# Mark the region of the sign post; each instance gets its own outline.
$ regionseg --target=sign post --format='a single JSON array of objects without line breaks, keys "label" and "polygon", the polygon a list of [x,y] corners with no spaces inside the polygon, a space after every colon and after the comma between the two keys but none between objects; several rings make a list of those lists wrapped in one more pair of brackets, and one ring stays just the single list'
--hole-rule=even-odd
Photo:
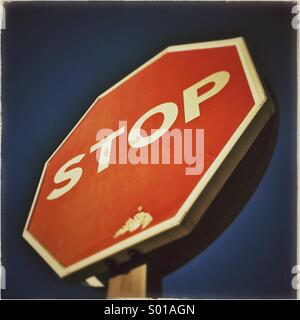
[{"label": "sign post", "polygon": [[107,297],[110,298],[132,298],[130,297],[139,298],[143,298],[147,297],[147,263],[142,265],[134,268],[130,270],[125,274],[121,274],[111,277],[109,280]]},{"label": "sign post", "polygon": [[[160,287],[160,275],[148,281],[154,274],[152,260],[143,260],[147,255],[163,246],[189,234],[203,218],[205,212],[272,115],[274,108],[262,85],[243,38],[233,39],[169,47],[99,96],[66,138],[46,162],[24,231],[23,236],[54,270],[60,277],[75,281],[82,280],[96,274],[105,279],[110,276],[108,296],[147,296],[152,282],[156,290]],[[137,261],[141,263],[121,272],[123,266]]]},{"label": "sign post", "polygon": [[145,298],[147,297],[156,298],[161,296],[162,286],[162,278],[160,262],[158,252],[136,260],[138,261],[134,264],[125,265],[118,269],[110,278],[108,284],[108,298]]}]

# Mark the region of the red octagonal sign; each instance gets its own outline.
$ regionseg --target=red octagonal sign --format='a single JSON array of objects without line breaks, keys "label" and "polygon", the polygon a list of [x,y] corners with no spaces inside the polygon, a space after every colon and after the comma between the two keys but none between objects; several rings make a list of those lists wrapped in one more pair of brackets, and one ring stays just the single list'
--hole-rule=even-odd
[{"label": "red octagonal sign", "polygon": [[118,263],[128,259],[128,250],[133,248],[142,252],[146,252],[179,238],[191,231],[244,154],[273,112],[249,54],[242,38],[169,47],[98,97],[78,123],[45,164],[23,236],[60,276],[64,277],[96,266],[99,272],[105,270],[105,260],[113,257]]}]

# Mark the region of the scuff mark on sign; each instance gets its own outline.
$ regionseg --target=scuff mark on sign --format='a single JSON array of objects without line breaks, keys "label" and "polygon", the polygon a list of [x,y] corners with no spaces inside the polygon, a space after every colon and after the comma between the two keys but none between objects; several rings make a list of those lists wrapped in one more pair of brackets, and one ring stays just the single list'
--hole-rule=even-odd
[{"label": "scuff mark on sign", "polygon": [[112,238],[116,238],[126,233],[127,232],[133,232],[139,228],[144,229],[150,224],[153,219],[153,217],[147,212],[143,211],[143,208],[140,206],[138,209],[138,213],[135,214],[133,218],[129,218],[126,222],[123,227],[118,230]]}]

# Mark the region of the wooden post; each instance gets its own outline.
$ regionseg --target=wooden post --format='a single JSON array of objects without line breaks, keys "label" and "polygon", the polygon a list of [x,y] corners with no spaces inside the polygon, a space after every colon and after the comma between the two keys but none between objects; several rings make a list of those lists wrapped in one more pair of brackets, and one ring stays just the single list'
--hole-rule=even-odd
[{"label": "wooden post", "polygon": [[145,298],[149,297],[156,298],[161,296],[161,287],[162,289],[161,280],[161,275],[159,263],[159,259],[157,255],[152,255],[144,259],[134,266],[121,270],[115,274],[110,277],[108,284],[108,291],[107,298]]}]

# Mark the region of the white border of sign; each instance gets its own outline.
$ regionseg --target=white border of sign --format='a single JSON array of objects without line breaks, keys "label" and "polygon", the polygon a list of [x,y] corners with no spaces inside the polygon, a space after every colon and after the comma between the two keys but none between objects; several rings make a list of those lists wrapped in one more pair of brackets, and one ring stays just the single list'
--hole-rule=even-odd
[{"label": "white border of sign", "polygon": [[[180,226],[194,203],[218,169],[226,157],[236,144],[239,139],[266,101],[267,97],[246,46],[243,38],[236,38],[232,39],[207,42],[183,45],[171,46],[164,50],[109,89],[99,96],[73,129],[66,138],[55,151],[45,164],[29,215],[24,229],[23,236],[60,277],[65,277],[88,266],[113,256],[124,250],[127,250],[138,244],[165,232]],[[100,252],[96,253],[89,257],[75,263],[67,267],[65,267],[55,259],[37,239],[27,230],[39,192],[48,163],[57,151],[85,117],[99,99],[119,86],[133,76],[167,53],[200,49],[223,47],[225,46],[236,46],[254,99],[255,104],[249,113],[224,147],[213,163],[195,187],[175,216],[159,224],[149,228]],[[186,230],[185,234],[191,230],[185,226]]]}]

